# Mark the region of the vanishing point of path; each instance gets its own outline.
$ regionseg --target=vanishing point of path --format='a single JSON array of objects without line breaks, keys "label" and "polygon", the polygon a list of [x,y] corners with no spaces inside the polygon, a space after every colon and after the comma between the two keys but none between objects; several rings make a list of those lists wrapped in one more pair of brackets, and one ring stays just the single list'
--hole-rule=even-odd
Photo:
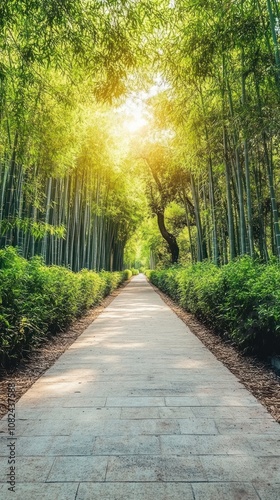
[{"label": "vanishing point of path", "polygon": [[41,500],[182,500],[238,500],[280,500],[280,428],[259,402],[239,383],[238,379],[213,356],[152,289],[143,276],[138,276],[128,285],[60,358],[27,392],[16,405],[16,493],[9,492],[6,481],[8,454],[7,416],[1,420],[0,499]]}]

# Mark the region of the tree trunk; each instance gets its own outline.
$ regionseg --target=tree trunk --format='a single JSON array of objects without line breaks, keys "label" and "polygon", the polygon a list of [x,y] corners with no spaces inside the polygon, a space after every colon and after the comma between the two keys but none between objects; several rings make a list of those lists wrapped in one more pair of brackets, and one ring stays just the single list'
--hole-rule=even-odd
[{"label": "tree trunk", "polygon": [[195,256],[195,251],[194,251],[192,238],[190,222],[189,213],[189,209],[187,201],[187,199],[184,187],[182,183],[182,192],[185,210],[185,214],[186,222],[188,230],[189,240],[190,244],[191,260],[193,264],[196,261]]},{"label": "tree trunk", "polygon": [[267,0],[267,6],[269,17],[271,32],[274,47],[274,51],[276,67],[276,72],[278,84],[279,86],[280,80],[280,55],[278,41],[277,26],[276,28],[275,17],[273,11],[272,4],[270,0]]},{"label": "tree trunk", "polygon": [[202,226],[200,212],[200,207],[198,194],[193,175],[191,175],[191,189],[193,198],[194,206],[195,217],[197,232],[197,260],[200,262],[207,258],[207,251],[205,239],[205,232]]},{"label": "tree trunk", "polygon": [[178,262],[179,254],[179,249],[175,236],[168,232],[165,225],[164,216],[164,211],[158,211],[157,214],[157,218],[158,226],[162,236],[166,241],[169,247],[169,248],[171,255],[172,260],[172,264],[174,264]]},{"label": "tree trunk", "polygon": [[[246,238],[245,215],[243,194],[242,175],[240,161],[239,157],[238,134],[234,126],[233,127],[233,144],[235,156],[235,165],[233,161],[233,166],[236,170],[237,187],[238,203],[239,222],[239,226],[237,225],[239,232],[239,241],[240,249],[239,253],[243,256],[246,252]],[[231,89],[226,72],[225,75],[227,85],[229,104],[230,114],[234,125],[234,115],[233,102],[232,96]]]},{"label": "tree trunk", "polygon": [[[267,142],[268,140],[268,135],[263,126],[262,136],[264,152],[264,158],[265,160],[268,178],[270,195],[271,207],[273,218],[273,224],[274,234],[276,246],[276,250],[275,254],[280,262],[280,231],[278,210],[275,191],[275,185],[273,169],[273,165],[272,154],[269,153]],[[263,123],[262,105],[258,80],[255,73],[255,86],[257,98],[259,114],[262,127]]]},{"label": "tree trunk", "polygon": [[[204,120],[205,124],[204,125],[206,142],[207,146],[208,160],[208,169],[209,191],[209,196],[210,208],[212,220],[212,231],[213,261],[217,266],[219,261],[218,236],[216,215],[216,207],[214,189],[214,181],[212,161],[211,146],[209,138],[208,128],[207,124],[205,107],[202,89],[200,85],[200,95],[203,113]],[[209,250],[209,255],[211,253]]]}]

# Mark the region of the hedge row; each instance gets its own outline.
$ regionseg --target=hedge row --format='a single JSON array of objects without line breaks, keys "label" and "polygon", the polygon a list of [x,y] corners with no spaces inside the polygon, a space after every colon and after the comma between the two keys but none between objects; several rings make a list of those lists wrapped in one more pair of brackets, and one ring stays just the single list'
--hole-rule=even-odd
[{"label": "hedge row", "polygon": [[96,273],[92,271],[85,270],[75,273],[63,267],[53,266],[49,267],[44,265],[41,258],[36,257],[28,261],[18,255],[14,248],[10,247],[0,251],[0,362],[2,366],[6,366],[19,359],[37,345],[48,335],[53,335],[65,329],[74,319],[78,317],[90,307],[96,304],[124,281],[130,277],[126,272],[104,272]]},{"label": "hedge row", "polygon": [[130,279],[131,277],[139,274],[139,270],[137,269],[132,268],[130,269],[125,269],[123,272],[125,276],[125,279]]},{"label": "hedge row", "polygon": [[205,262],[186,267],[176,267],[160,271],[151,271],[147,274],[151,282],[176,301],[180,305],[218,333],[223,336],[230,339],[245,352],[254,353],[264,357],[273,354],[280,354],[280,267],[278,263],[261,264],[248,257],[243,257],[220,268],[210,263]]}]

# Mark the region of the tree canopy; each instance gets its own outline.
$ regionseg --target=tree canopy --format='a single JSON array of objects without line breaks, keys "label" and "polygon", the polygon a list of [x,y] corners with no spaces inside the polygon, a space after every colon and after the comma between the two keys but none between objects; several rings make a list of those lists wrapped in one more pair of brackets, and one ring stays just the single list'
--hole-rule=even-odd
[{"label": "tree canopy", "polygon": [[279,6],[276,0],[207,1],[193,0],[160,0],[47,1],[8,0],[0,5],[0,246],[17,245],[25,258],[41,253],[48,264],[62,264],[77,271],[82,268],[115,270],[127,263],[154,267],[170,263],[209,260],[222,265],[239,255],[248,254],[266,261],[274,257],[280,260],[279,195],[280,80],[279,25]]}]

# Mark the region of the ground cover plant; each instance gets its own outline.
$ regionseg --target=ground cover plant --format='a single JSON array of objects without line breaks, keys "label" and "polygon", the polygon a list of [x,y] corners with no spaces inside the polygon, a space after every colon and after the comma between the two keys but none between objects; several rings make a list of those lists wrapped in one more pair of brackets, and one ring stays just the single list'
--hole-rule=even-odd
[{"label": "ground cover plant", "polygon": [[180,305],[225,338],[232,340],[235,344],[245,352],[265,356],[276,354],[280,354],[280,268],[277,262],[263,264],[247,256],[220,267],[208,262],[199,263],[183,267],[177,266],[168,269],[156,271],[150,271],[148,275],[151,282],[168,295]]},{"label": "ground cover plant", "polygon": [[131,272],[113,272],[103,271],[98,273],[85,269],[77,273],[61,266],[46,266],[40,257],[35,257],[28,261],[24,258],[12,247],[0,250],[0,357],[2,366],[9,364],[17,360],[38,344],[48,335],[53,335],[63,330],[75,319],[92,306],[98,303],[114,289],[131,276]]}]

